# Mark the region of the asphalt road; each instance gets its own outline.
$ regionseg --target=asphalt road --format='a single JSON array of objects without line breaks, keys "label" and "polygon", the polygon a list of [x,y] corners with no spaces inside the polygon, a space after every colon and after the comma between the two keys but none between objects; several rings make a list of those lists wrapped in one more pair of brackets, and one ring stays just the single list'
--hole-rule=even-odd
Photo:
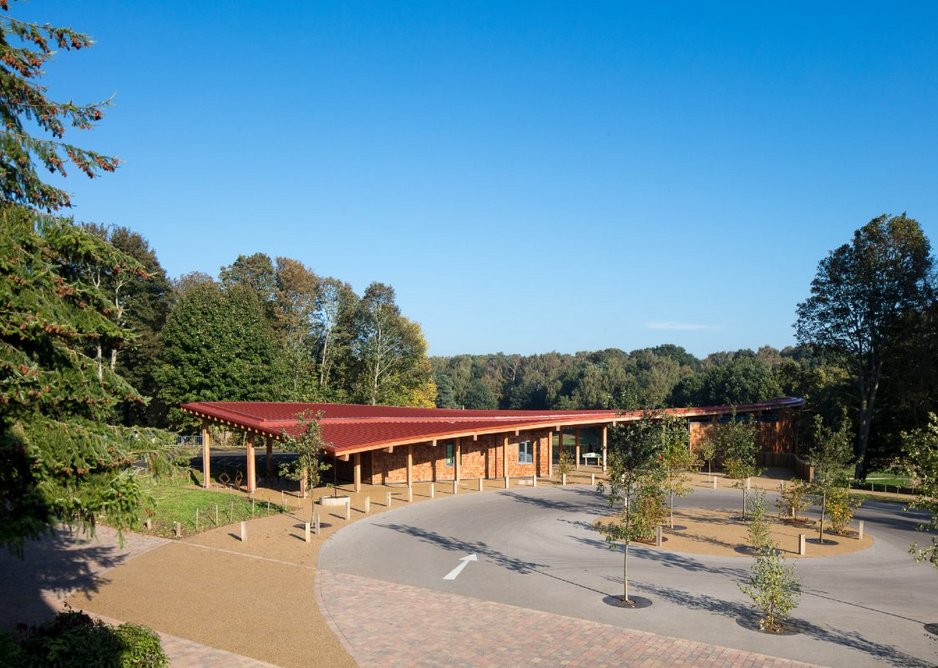
[{"label": "asphalt road", "polygon": [[[800,632],[790,636],[771,636],[752,629],[751,603],[736,585],[747,576],[751,558],[681,554],[634,546],[630,550],[629,570],[630,592],[653,602],[645,609],[621,609],[604,603],[604,597],[622,592],[622,550],[610,548],[590,524],[608,512],[604,500],[587,486],[523,488],[494,493],[462,495],[404,507],[359,521],[335,534],[322,548],[318,567],[440,591],[809,662],[838,666],[896,665],[929,667],[938,663],[938,641],[924,631],[923,624],[937,621],[938,572],[907,555],[908,544],[928,538],[913,530],[923,517],[893,504],[867,502],[856,517],[866,521],[866,531],[874,537],[874,546],[844,557],[804,559],[796,561],[803,594],[794,616]],[[739,490],[697,490],[679,503],[684,507],[739,508],[741,497]],[[454,579],[443,578],[473,553],[478,561],[469,561]]]}]

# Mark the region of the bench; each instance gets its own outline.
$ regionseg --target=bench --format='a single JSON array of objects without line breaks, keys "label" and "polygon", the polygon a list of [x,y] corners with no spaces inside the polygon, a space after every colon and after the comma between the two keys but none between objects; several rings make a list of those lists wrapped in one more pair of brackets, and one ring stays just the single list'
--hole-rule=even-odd
[{"label": "bench", "polygon": [[584,453],[580,456],[584,464],[588,464],[590,459],[594,460],[595,465],[599,465],[601,458],[601,454],[594,452],[590,452],[588,453]]}]

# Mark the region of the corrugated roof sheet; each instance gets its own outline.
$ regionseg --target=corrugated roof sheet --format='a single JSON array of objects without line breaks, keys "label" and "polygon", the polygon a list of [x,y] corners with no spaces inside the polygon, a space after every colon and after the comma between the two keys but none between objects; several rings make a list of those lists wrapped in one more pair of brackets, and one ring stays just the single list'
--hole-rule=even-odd
[{"label": "corrugated roof sheet", "polygon": [[[644,411],[582,410],[471,410],[419,408],[346,404],[282,402],[194,402],[182,405],[182,409],[199,417],[273,437],[280,437],[285,433],[296,437],[303,429],[299,416],[305,415],[307,420],[318,416],[324,439],[331,446],[329,450],[337,454],[479,434],[509,432],[521,429],[551,429],[568,425],[599,424],[640,419]],[[798,407],[804,404],[803,398],[785,397],[755,404],[665,409],[665,413],[686,417],[694,417],[726,414],[734,411],[739,414]]]}]

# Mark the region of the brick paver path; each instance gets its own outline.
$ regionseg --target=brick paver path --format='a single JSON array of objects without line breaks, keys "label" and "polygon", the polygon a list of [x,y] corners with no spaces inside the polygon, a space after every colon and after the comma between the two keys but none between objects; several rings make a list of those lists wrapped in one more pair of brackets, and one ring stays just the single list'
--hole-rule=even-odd
[{"label": "brick paver path", "polygon": [[537,666],[634,666],[644,668],[692,666],[704,668],[783,667],[808,666],[799,662],[568,617],[331,571],[319,570],[315,581],[320,608],[351,655],[362,666],[454,666],[477,667]]}]

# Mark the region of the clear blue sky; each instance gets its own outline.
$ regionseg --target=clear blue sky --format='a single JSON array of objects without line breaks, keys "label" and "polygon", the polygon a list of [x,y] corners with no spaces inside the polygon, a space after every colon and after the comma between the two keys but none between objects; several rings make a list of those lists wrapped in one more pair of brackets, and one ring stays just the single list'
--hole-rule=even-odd
[{"label": "clear blue sky", "polygon": [[130,227],[147,237],[172,277],[196,270],[213,274],[241,254],[260,252],[297,258],[317,272],[349,281],[359,293],[373,280],[393,284],[404,314],[422,324],[432,354],[630,349],[673,342],[695,353],[793,343],[794,306],[806,297],[819,260],[876,214],[908,212],[938,244],[938,2],[827,3],[575,2],[152,2],[136,0],[86,2],[33,0],[13,3],[13,15],[71,26],[95,36],[91,51],[62,55],[47,68],[51,94],[83,101],[116,95],[114,108],[96,130],[71,137],[78,143],[116,154],[125,161],[117,174],[92,181],[69,176],[77,219]]}]

